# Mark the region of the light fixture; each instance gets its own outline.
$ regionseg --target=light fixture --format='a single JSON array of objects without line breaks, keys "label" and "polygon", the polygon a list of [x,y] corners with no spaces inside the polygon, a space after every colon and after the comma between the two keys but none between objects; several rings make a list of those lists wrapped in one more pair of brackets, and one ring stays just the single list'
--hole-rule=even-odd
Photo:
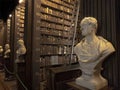
[{"label": "light fixture", "polygon": [[19,4],[25,1],[23,0],[19,0]]},{"label": "light fixture", "polygon": [[12,14],[9,14],[9,17],[12,17]]}]

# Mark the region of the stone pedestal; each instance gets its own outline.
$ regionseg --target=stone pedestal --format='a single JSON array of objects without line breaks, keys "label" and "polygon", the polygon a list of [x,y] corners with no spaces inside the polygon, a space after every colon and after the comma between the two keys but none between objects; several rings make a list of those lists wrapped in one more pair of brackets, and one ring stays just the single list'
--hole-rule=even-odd
[{"label": "stone pedestal", "polygon": [[[66,84],[70,89],[71,90],[91,90],[89,89],[84,87],[77,84],[76,85],[76,81],[70,81],[72,82],[67,82]],[[113,89],[107,86],[104,87],[98,90],[113,90]]]},{"label": "stone pedestal", "polygon": [[107,86],[108,86],[107,81],[108,80],[106,80],[102,77],[101,76],[99,77],[92,78],[89,80],[84,79],[86,78],[80,77],[76,79],[76,84],[81,86],[84,87],[85,87],[91,90],[99,90]]},{"label": "stone pedestal", "polygon": [[77,85],[79,85],[83,87],[85,87],[91,90],[99,90],[107,86],[108,86],[108,84],[107,80],[102,77],[100,73],[101,71],[100,67],[98,68],[92,72],[91,70],[91,73],[83,72],[82,71],[82,75],[75,80],[77,81],[75,81]]}]

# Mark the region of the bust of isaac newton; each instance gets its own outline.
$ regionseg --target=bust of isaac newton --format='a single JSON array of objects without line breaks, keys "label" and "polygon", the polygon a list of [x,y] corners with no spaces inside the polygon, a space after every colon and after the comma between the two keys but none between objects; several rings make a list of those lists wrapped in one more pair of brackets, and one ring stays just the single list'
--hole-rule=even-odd
[{"label": "bust of isaac newton", "polygon": [[91,17],[86,17],[84,18],[83,18],[80,24],[81,28],[81,34],[85,37],[74,47],[74,51],[78,58],[79,64],[80,64],[80,68],[82,72],[82,75],[76,79],[76,84],[80,85],[81,86],[85,87],[92,90],[98,90],[108,85],[107,80],[102,77],[100,73],[101,71],[102,62],[106,59],[105,58],[115,51],[114,47],[113,46],[110,42],[103,38],[104,37],[98,36],[96,35],[97,27],[97,20],[95,18]]}]

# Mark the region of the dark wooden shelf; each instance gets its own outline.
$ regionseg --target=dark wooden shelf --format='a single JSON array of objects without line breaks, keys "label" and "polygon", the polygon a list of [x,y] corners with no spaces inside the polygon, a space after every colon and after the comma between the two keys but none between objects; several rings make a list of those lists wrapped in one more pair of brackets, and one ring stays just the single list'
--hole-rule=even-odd
[{"label": "dark wooden shelf", "polygon": [[54,53],[56,54],[52,53],[48,54],[50,53],[46,54],[48,53],[44,54],[39,55],[42,57],[43,56],[63,56],[67,55],[65,56],[72,55],[70,53],[64,54],[60,54]]},{"label": "dark wooden shelf", "polygon": [[64,19],[68,21],[71,21],[71,19],[65,18],[64,17],[59,15],[60,16],[56,15],[53,14],[49,13],[48,13],[42,10],[41,13],[53,16],[59,18]]},{"label": "dark wooden shelf", "polygon": [[68,12],[64,10],[62,10],[59,8],[46,4],[42,2],[41,5],[46,6],[44,7],[49,7],[55,10],[63,12],[67,14],[72,15],[72,12]]},{"label": "dark wooden shelf", "polygon": [[[40,26],[41,29],[52,29],[60,31],[69,32],[69,30],[61,29],[56,28],[52,27],[44,26]],[[61,25],[61,27],[62,27],[62,26]]]},{"label": "dark wooden shelf", "polygon": [[67,5],[59,3],[54,0],[48,0],[59,5],[61,5],[71,9],[73,9],[73,4],[72,4],[68,2],[67,3],[65,2],[67,4],[69,5]]},{"label": "dark wooden shelf", "polygon": [[58,22],[58,20],[56,21],[50,18],[44,19],[45,18],[41,18],[41,20],[46,21],[52,23],[58,24],[62,26],[63,25],[64,26],[68,26],[69,28],[71,24],[65,24],[63,20],[63,22]]},{"label": "dark wooden shelf", "polygon": [[49,30],[48,32],[44,30],[39,31],[41,32],[41,35],[45,35],[50,36],[59,37],[68,39],[69,38],[73,36],[71,35],[72,36],[68,35],[69,33],[68,31],[65,35],[63,32],[59,34],[59,33],[60,32],[56,33],[53,31],[52,33],[52,30]]}]

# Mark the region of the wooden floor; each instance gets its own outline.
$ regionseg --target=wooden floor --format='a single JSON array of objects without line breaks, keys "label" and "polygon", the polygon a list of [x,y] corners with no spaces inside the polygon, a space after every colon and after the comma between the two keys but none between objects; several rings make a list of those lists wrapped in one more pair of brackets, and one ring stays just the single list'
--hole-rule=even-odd
[{"label": "wooden floor", "polygon": [[0,82],[0,90],[6,90],[1,82],[1,79]]},{"label": "wooden floor", "polygon": [[0,90],[17,90],[16,80],[10,81],[4,81],[4,72],[0,72]]}]

